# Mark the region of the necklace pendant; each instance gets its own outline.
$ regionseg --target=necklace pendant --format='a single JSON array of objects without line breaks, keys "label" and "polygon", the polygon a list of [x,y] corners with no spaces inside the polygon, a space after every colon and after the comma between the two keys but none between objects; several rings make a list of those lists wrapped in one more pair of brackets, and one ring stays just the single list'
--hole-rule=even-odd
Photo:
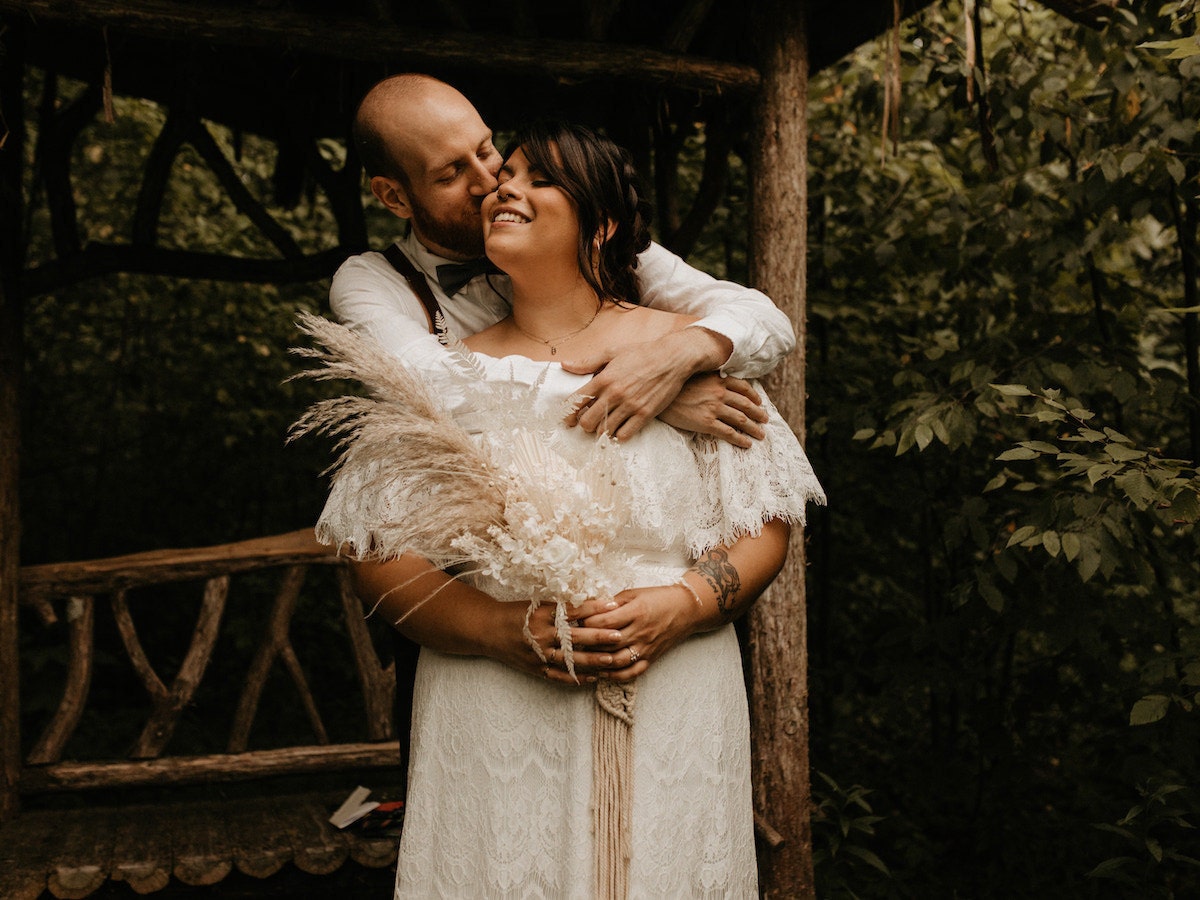
[{"label": "necklace pendant", "polygon": [[552,356],[556,355],[557,351],[556,347],[552,346],[551,345],[550,351]]}]

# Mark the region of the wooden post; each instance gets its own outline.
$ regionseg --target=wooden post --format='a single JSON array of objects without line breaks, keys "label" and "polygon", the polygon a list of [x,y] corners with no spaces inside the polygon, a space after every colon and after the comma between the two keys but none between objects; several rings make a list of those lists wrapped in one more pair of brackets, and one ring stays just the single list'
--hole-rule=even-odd
[{"label": "wooden post", "polygon": [[[758,99],[751,166],[751,280],[788,314],[797,333],[798,349],[767,381],[767,391],[798,435],[803,439],[805,403],[806,167],[808,66],[806,4],[792,0],[768,0],[756,5],[755,35],[762,85]],[[767,596],[754,607],[749,622],[749,655],[756,811],[783,839],[776,847],[760,846],[759,865],[763,898],[814,898],[812,863],[808,742],[806,615],[803,534],[795,528],[787,565]]]},{"label": "wooden post", "polygon": [[0,136],[8,131],[0,151],[0,822],[16,814],[19,804],[17,789],[21,766],[19,721],[18,594],[20,526],[19,497],[19,388],[22,366],[23,317],[18,278],[23,258],[23,241],[21,235],[24,208],[21,176],[24,151],[23,64],[21,49],[24,43],[20,28],[10,25],[4,37],[4,54],[0,55]]}]

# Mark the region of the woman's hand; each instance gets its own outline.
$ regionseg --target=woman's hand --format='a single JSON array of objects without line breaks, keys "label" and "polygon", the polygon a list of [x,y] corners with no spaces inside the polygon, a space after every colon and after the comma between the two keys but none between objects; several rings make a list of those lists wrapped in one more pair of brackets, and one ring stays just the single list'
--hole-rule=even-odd
[{"label": "woman's hand", "polygon": [[[577,625],[571,631],[576,673],[594,680],[595,675],[617,681],[629,681],[646,671],[651,663],[696,631],[700,610],[691,591],[683,586],[677,584],[626,589],[609,601],[591,601],[580,606],[575,612]],[[567,676],[561,650],[556,650],[548,678],[559,680],[558,673]]]}]

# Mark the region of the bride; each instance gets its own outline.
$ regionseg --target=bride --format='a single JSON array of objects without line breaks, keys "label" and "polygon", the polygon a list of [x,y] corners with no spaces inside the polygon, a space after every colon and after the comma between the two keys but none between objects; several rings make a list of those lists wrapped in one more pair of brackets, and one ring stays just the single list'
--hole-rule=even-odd
[{"label": "bride", "polygon": [[[757,897],[751,792],[749,719],[738,646],[731,622],[760,595],[784,563],[791,523],[802,522],[807,501],[824,502],[823,493],[797,440],[767,400],[766,438],[746,451],[654,421],[617,447],[627,479],[631,517],[607,552],[618,554],[625,587],[612,597],[591,598],[572,611],[569,644],[545,626],[533,632],[546,661],[538,680],[487,658],[425,647],[421,653],[415,685],[409,788],[396,882],[397,898]],[[520,131],[482,210],[487,256],[512,279],[512,315],[465,341],[485,381],[529,384],[531,415],[569,403],[578,411],[592,401],[578,393],[589,377],[572,375],[558,365],[565,351],[577,357],[624,343],[643,342],[689,326],[688,317],[639,306],[633,270],[650,237],[627,153],[585,127],[543,122]],[[385,588],[415,577],[411,559],[372,560],[359,542],[358,581],[364,594],[384,595],[379,608],[394,620],[403,614]],[[369,507],[335,484],[318,530],[338,546],[352,542],[334,526]],[[602,741],[596,704],[616,695],[628,728],[625,752]],[[576,429],[553,427],[543,440],[566,458],[586,459],[596,439]],[[615,794],[604,788],[615,765],[624,781]]]}]

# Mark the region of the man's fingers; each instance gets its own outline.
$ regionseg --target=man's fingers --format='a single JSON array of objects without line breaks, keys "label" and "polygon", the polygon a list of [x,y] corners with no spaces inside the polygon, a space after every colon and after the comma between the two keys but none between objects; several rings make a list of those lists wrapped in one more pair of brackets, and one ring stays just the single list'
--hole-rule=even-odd
[{"label": "man's fingers", "polygon": [[720,417],[723,423],[741,434],[760,440],[765,436],[765,432],[761,425],[753,420],[743,413],[737,410],[727,409]]},{"label": "man's fingers", "polygon": [[760,403],[740,392],[732,390],[727,390],[723,398],[724,404],[746,416],[747,418],[760,423],[765,423],[768,419],[767,413]]},{"label": "man's fingers", "polygon": [[756,406],[761,407],[762,402],[761,397],[749,382],[743,379],[734,377],[725,377],[722,382],[725,389],[743,396]]}]

